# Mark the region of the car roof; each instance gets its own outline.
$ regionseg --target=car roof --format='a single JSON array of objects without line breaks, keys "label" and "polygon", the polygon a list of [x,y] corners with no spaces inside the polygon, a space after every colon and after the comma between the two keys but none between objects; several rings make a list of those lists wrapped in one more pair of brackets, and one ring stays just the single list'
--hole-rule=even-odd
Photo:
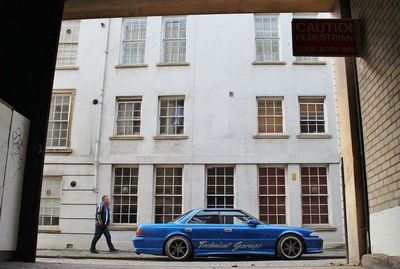
[{"label": "car roof", "polygon": [[194,210],[198,211],[202,210],[205,211],[242,211],[241,209],[229,208],[199,208]]}]

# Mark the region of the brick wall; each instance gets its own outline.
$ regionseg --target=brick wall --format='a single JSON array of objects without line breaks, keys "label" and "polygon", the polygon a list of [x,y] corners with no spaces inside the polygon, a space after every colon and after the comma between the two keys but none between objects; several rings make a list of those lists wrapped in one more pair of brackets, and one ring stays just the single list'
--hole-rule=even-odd
[{"label": "brick wall", "polygon": [[370,213],[374,213],[400,205],[400,0],[351,0],[352,17],[362,19],[363,57],[357,58],[357,63],[361,103],[367,175]]}]

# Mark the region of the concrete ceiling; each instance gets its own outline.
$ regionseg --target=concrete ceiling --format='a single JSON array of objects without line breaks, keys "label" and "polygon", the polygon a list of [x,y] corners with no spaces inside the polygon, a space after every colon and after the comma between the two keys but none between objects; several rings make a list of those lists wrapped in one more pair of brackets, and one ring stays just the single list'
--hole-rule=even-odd
[{"label": "concrete ceiling", "polygon": [[80,19],[101,18],[124,17],[155,16],[168,15],[216,14],[239,13],[274,13],[297,12],[331,12],[334,8],[336,0],[65,0],[64,16],[63,19]]}]

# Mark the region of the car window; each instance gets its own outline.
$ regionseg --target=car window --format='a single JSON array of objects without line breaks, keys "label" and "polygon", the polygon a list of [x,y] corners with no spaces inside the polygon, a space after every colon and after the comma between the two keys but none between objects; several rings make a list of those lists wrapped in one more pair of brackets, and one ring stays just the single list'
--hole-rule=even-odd
[{"label": "car window", "polygon": [[170,223],[174,223],[179,222],[194,210],[191,210],[187,212],[181,215],[180,215],[174,219],[169,222]]},{"label": "car window", "polygon": [[189,223],[194,224],[220,224],[219,214],[218,211],[200,211],[194,216],[192,218],[189,222]]},{"label": "car window", "polygon": [[227,224],[240,225],[247,224],[247,221],[252,218],[239,211],[220,211],[221,220],[222,224]]}]

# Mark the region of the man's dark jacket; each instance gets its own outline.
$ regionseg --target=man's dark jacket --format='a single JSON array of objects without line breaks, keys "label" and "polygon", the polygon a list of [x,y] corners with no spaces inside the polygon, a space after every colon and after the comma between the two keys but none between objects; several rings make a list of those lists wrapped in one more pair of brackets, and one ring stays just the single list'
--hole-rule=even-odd
[{"label": "man's dark jacket", "polygon": [[[107,207],[102,203],[100,203],[96,210],[96,215],[95,220],[96,218],[96,224],[102,226],[108,226],[110,223],[110,211],[108,207]],[[106,224],[106,215],[108,211],[108,219]]]}]

